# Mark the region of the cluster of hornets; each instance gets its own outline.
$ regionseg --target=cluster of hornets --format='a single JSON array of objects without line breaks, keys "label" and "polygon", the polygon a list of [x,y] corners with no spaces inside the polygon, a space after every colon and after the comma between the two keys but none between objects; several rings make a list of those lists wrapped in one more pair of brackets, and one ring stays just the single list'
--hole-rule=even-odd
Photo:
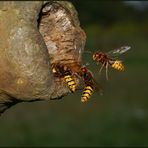
[{"label": "cluster of hornets", "polygon": [[[68,87],[72,93],[75,92],[77,87],[76,82],[74,78],[74,75],[80,76],[83,79],[84,83],[84,89],[81,98],[81,102],[86,102],[89,100],[93,93],[95,89],[98,89],[96,81],[94,80],[93,73],[85,66],[79,66],[75,64],[73,65],[69,65],[56,63],[53,63],[52,66],[52,71],[54,75],[54,76],[59,78],[64,79],[65,83]],[[92,54],[92,58],[94,62],[98,65],[100,64],[100,68],[99,73],[101,73],[102,69],[105,68],[106,72],[106,78],[108,81],[108,68],[109,66],[116,70],[120,71],[124,71],[125,69],[123,62],[120,60],[118,58],[119,55],[124,53],[130,49],[132,47],[128,46],[122,46],[122,47],[110,51],[106,53],[105,52],[97,51],[93,53]]]},{"label": "cluster of hornets", "polygon": [[[76,82],[77,78],[82,80],[84,84],[83,86],[84,88],[81,98],[81,102],[87,102],[95,90],[102,90],[97,84],[94,78],[93,73],[89,70],[87,66],[83,66],[78,58],[80,54],[81,50],[84,46],[85,38],[85,34],[81,28],[80,29],[80,24],[78,20],[78,16],[76,11],[73,6],[73,5],[68,2],[64,1],[53,1],[48,3],[43,7],[42,12],[42,16],[39,29],[44,39],[48,49],[48,52],[51,57],[51,64],[52,72],[55,78],[65,82],[70,91],[73,93],[78,89],[78,83]],[[110,51],[106,53],[101,51],[91,52],[93,62],[99,65],[101,65],[99,73],[100,73],[104,67],[106,70],[106,77],[108,80],[108,68],[111,67],[119,71],[124,71],[124,66],[121,60],[118,59],[118,56],[126,52],[130,49],[130,46],[122,46],[122,47]],[[52,46],[52,51],[51,49]]]}]

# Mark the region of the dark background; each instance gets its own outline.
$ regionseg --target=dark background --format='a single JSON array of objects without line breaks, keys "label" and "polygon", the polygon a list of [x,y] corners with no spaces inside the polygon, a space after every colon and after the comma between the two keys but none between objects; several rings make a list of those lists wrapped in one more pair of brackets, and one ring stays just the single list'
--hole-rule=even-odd
[{"label": "dark background", "polygon": [[104,95],[100,96],[98,92],[94,94],[87,104],[80,103],[81,92],[76,92],[75,94],[69,95],[60,100],[55,101],[51,101],[28,103],[22,103],[17,105],[6,111],[0,119],[0,146],[125,146],[129,145],[136,146],[148,146],[148,78],[147,80],[148,72],[148,9],[146,1],[138,4],[137,2],[113,1],[86,1],[72,0],[73,3],[78,11],[81,24],[87,35],[86,50],[96,51],[97,50],[107,51],[126,45],[132,46],[130,51],[118,57],[125,62],[126,72],[119,72],[109,68],[109,80],[105,80],[105,73],[103,70],[101,77],[98,75],[99,68],[92,60],[90,54],[86,53],[83,54],[84,64],[89,63],[88,67],[94,72],[95,79],[100,83],[104,90]]}]

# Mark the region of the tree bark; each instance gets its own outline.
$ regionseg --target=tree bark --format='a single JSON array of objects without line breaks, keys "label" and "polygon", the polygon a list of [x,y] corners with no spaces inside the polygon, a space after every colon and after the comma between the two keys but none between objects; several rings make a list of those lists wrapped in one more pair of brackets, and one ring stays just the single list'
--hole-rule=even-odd
[{"label": "tree bark", "polygon": [[[71,3],[58,1],[54,2],[31,1],[4,1],[0,2],[0,113],[4,112],[8,108],[13,105],[19,102],[26,101],[47,100],[59,98],[65,95],[70,92],[69,90],[63,81],[56,81],[51,72],[50,63],[65,60],[66,57],[70,57],[71,62],[81,62],[81,58],[82,52],[84,48],[85,42],[85,34],[79,25],[79,22],[76,11]],[[49,10],[46,16],[43,11],[47,7]],[[60,14],[58,20],[56,20],[57,13]],[[68,20],[66,25],[64,22]],[[70,35],[70,42],[68,39]],[[50,22],[46,22],[47,19]],[[64,21],[63,18],[63,13],[64,15]],[[65,27],[70,24],[67,28]],[[59,30],[62,26],[63,28]],[[68,30],[63,30],[65,28]],[[45,5],[48,4],[48,7]]]}]

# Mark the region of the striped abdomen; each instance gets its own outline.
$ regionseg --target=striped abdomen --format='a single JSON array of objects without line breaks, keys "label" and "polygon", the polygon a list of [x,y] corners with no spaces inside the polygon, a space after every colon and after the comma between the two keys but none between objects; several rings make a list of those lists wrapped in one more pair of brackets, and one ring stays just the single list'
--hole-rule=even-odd
[{"label": "striped abdomen", "polygon": [[93,88],[90,86],[86,86],[84,89],[83,93],[81,97],[81,102],[85,102],[88,101],[88,100],[91,96],[93,92]]},{"label": "striped abdomen", "polygon": [[120,71],[124,71],[125,67],[124,69],[124,66],[121,61],[117,60],[111,65],[112,67],[113,68]]},{"label": "striped abdomen", "polygon": [[72,76],[71,75],[67,75],[63,77],[65,78],[64,79],[67,84],[69,88],[72,92],[75,92],[76,88],[76,83]]}]

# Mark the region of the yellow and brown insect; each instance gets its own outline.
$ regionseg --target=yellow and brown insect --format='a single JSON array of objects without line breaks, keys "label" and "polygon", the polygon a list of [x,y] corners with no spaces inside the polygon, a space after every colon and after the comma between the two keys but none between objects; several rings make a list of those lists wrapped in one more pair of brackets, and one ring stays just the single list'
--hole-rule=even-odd
[{"label": "yellow and brown insect", "polygon": [[[95,91],[97,87],[98,88],[92,74],[90,70],[89,70],[85,67],[81,67],[79,74],[83,79],[84,80],[84,84],[85,84],[83,92],[81,98],[81,102],[87,102],[92,95],[94,91],[94,89]],[[100,88],[99,91],[101,90]]]},{"label": "yellow and brown insect", "polygon": [[106,53],[98,51],[93,54],[93,60],[97,62],[97,64],[101,63],[102,65],[102,67],[101,67],[99,72],[101,72],[101,71],[103,68],[104,66],[106,69],[106,77],[108,80],[108,67],[109,65],[113,68],[119,71],[124,71],[125,69],[123,64],[121,60],[116,59],[116,57],[128,51],[131,47],[129,46],[123,46],[117,49],[112,50]]},{"label": "yellow and brown insect", "polygon": [[68,66],[65,66],[67,65],[56,63],[58,64],[52,64],[52,71],[55,77],[62,78],[63,78],[65,82],[66,82],[68,87],[71,91],[71,92],[75,92],[76,88],[76,83],[72,75],[72,73]]},{"label": "yellow and brown insect", "polygon": [[87,68],[83,67],[82,69],[81,67],[81,76],[83,77],[85,85],[81,98],[81,102],[85,102],[89,100],[90,96],[91,97],[94,90],[94,84],[92,80],[92,76],[90,72],[88,72]]}]

